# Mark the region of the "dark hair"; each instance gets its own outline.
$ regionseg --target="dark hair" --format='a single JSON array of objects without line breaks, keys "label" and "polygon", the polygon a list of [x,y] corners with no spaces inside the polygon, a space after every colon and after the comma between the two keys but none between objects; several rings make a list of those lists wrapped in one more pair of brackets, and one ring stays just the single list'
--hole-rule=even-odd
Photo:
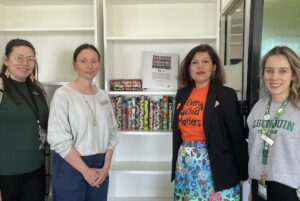
[{"label": "dark hair", "polygon": [[[36,53],[35,49],[33,46],[29,41],[22,39],[11,39],[7,44],[5,50],[5,56],[8,58],[13,51],[14,48],[16,47],[25,46],[29,48],[33,51],[35,57]],[[5,73],[8,67],[3,63],[2,65],[2,69],[0,75],[3,81],[3,88],[7,95],[12,98],[13,101],[17,104],[18,104],[15,97],[12,92],[11,87],[11,85],[8,78],[5,75]],[[29,85],[31,90],[37,92],[46,102],[45,93],[45,92],[42,86],[38,81],[37,78],[33,81],[29,78],[29,75],[26,79],[26,81]],[[38,64],[36,62],[33,72],[33,73],[36,78],[36,73],[38,68]]]},{"label": "dark hair", "polygon": [[[290,86],[290,99],[294,106],[300,108],[300,60],[296,53],[293,50],[286,46],[276,46],[273,48],[268,52],[266,54],[262,59],[261,66],[262,66],[262,70],[261,74],[263,78],[264,74],[264,71],[267,59],[272,56],[281,55],[285,56],[287,59],[291,67],[292,75],[292,80]],[[263,79],[262,80],[264,83]]]},{"label": "dark hair", "polygon": [[98,57],[99,62],[100,60],[100,54],[95,46],[90,44],[83,44],[76,48],[75,52],[74,50],[73,58],[73,62],[76,62],[76,60],[80,52],[86,49],[90,49],[96,52]]},{"label": "dark hair", "polygon": [[196,53],[201,52],[207,52],[209,55],[212,61],[213,65],[215,65],[216,66],[215,75],[211,78],[210,83],[213,83],[223,85],[225,81],[225,75],[219,58],[217,54],[213,48],[210,45],[206,44],[201,44],[190,50],[190,51],[186,56],[182,62],[180,71],[178,79],[179,81],[180,87],[191,86],[195,86],[195,83],[192,79],[190,73],[190,64]]}]

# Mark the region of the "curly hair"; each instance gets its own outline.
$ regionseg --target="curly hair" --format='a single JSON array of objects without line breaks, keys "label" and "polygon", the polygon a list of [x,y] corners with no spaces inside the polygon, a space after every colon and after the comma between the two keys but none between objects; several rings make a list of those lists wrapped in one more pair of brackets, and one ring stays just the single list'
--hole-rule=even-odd
[{"label": "curly hair", "polygon": [[262,59],[261,65],[262,67],[261,75],[264,76],[264,71],[267,59],[272,56],[281,55],[285,56],[287,59],[291,67],[292,75],[292,80],[290,86],[290,99],[293,105],[300,109],[300,98],[299,93],[300,95],[300,60],[298,56],[293,50],[286,46],[276,46],[268,52],[266,54]]},{"label": "curly hair", "polygon": [[181,64],[180,72],[178,78],[180,87],[191,86],[195,86],[195,84],[194,80],[192,80],[190,73],[190,66],[191,62],[195,55],[199,52],[207,52],[209,55],[212,61],[213,65],[215,65],[216,69],[214,77],[211,78],[210,83],[214,83],[216,84],[223,85],[225,81],[225,75],[219,58],[217,54],[213,48],[210,45],[206,44],[201,44],[191,49],[184,59]]}]

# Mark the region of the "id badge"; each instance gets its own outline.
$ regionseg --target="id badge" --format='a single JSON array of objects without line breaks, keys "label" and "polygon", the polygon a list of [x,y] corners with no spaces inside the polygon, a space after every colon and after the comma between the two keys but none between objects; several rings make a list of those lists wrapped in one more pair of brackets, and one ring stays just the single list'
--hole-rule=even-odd
[{"label": "id badge", "polygon": [[265,200],[267,200],[267,185],[264,185],[259,182],[258,185],[258,195],[260,196]]},{"label": "id badge", "polygon": [[268,143],[271,147],[274,142],[272,139],[267,136],[263,134],[262,136],[261,134],[261,138],[267,143]]},{"label": "id badge", "polygon": [[40,150],[43,149],[45,144],[46,144],[47,136],[46,130],[42,128],[39,126],[38,131],[39,135],[39,139],[38,139],[40,144],[39,147]]}]

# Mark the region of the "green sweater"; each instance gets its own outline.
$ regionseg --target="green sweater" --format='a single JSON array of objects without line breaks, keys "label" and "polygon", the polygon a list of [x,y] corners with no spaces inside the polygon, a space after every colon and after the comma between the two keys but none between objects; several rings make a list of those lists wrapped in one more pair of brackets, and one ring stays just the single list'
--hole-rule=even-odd
[{"label": "green sweater", "polygon": [[[12,86],[11,88],[19,104],[15,104],[12,99],[7,96],[4,91],[2,101],[0,104],[0,175],[12,175],[26,173],[33,171],[41,167],[44,162],[44,150],[39,150],[38,131],[37,121],[32,110],[25,101]],[[41,125],[45,128],[48,117],[48,108],[42,98],[34,94],[33,96],[36,101],[39,111]],[[20,82],[12,81],[22,94],[32,103],[32,101],[25,82]]]}]

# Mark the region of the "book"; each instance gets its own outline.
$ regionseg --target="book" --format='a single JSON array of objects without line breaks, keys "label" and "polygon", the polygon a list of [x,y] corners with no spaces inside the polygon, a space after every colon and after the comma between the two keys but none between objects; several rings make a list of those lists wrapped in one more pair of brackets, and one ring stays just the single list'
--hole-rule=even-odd
[{"label": "book", "polygon": [[113,91],[142,91],[142,80],[140,79],[116,79],[114,80],[110,80],[110,90]]}]

